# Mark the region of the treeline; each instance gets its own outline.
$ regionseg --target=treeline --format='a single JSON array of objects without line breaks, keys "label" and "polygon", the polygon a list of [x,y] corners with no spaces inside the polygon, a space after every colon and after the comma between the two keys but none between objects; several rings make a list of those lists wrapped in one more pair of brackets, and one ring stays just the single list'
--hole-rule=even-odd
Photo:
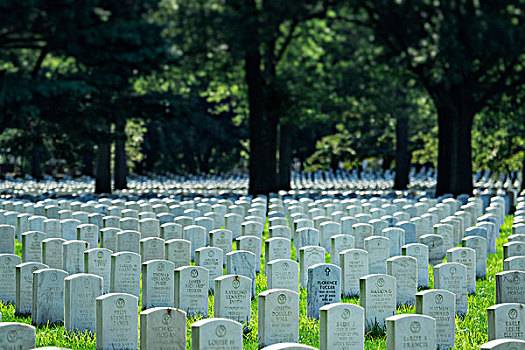
[{"label": "treeline", "polygon": [[407,188],[409,165],[431,165],[438,168],[437,193],[472,193],[472,170],[486,168],[498,172],[514,173],[525,168],[525,119],[522,103],[525,79],[525,1],[428,1],[252,0],[165,0],[81,1],[59,0],[45,2],[0,0],[0,141],[3,164],[14,163],[20,173],[29,172],[35,179],[57,170],[96,176],[96,192],[111,192],[111,175],[116,189],[125,188],[127,172],[218,173],[249,168],[251,193],[266,193],[289,187],[291,165],[307,170],[359,166],[364,160],[384,169],[396,168],[396,189]]}]

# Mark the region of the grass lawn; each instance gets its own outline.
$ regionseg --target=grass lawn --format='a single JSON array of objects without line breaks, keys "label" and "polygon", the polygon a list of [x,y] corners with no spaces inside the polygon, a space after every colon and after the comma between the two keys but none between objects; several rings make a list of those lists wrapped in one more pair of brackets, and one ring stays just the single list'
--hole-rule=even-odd
[{"label": "grass lawn", "polygon": [[[503,270],[503,246],[511,232],[512,217],[508,216],[502,229],[500,237],[497,241],[497,254],[489,255],[487,266],[487,280],[477,280],[476,294],[468,297],[469,313],[464,319],[456,318],[456,349],[478,349],[483,343],[487,342],[487,308],[493,305],[495,301],[495,274]],[[47,346],[56,346],[74,349],[97,349],[94,335],[90,333],[70,333],[60,326],[52,326],[50,327],[38,327],[36,333],[36,345],[40,347]],[[306,290],[302,290],[300,294],[300,343],[307,344],[315,347],[319,347],[319,321],[306,318]],[[251,330],[244,335],[244,349],[257,349],[257,297],[252,302],[252,319],[249,326]],[[15,317],[14,312],[14,305],[0,304],[3,322],[16,322],[31,323],[30,317]],[[373,335],[367,334],[365,342],[365,350],[386,349],[386,335]],[[266,290],[266,278],[263,273],[264,265],[262,263],[262,273],[257,275],[256,293]],[[187,319],[187,348],[190,349],[191,325],[196,319]],[[398,313],[414,313],[414,307],[406,308],[406,307],[398,309]],[[209,296],[209,314],[213,316],[213,295]],[[358,304],[359,300],[355,298],[343,298],[343,302]],[[16,242],[16,253],[21,256],[21,244]],[[433,287],[433,271],[430,267],[430,286]],[[295,250],[292,245],[292,258],[295,258]],[[264,245],[262,255],[264,256]],[[267,239],[267,229],[265,233]]]}]

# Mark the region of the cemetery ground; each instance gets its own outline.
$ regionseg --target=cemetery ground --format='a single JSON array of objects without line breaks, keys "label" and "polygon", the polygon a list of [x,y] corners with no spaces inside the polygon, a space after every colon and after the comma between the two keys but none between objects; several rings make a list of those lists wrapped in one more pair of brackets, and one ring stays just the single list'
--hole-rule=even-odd
[{"label": "cemetery ground", "polygon": [[[456,317],[456,349],[477,349],[488,340],[487,329],[487,308],[495,304],[495,277],[496,273],[503,271],[503,246],[512,230],[512,216],[507,216],[496,245],[496,254],[489,254],[487,262],[487,276],[485,280],[476,280],[476,294],[468,296],[469,311],[464,319]],[[36,334],[36,345],[41,347],[46,346],[57,346],[75,349],[96,349],[96,342],[94,334],[87,332],[81,333],[69,332],[62,326],[49,325],[44,327],[37,327]],[[300,289],[300,313],[299,342],[319,348],[319,321],[307,317],[307,301],[306,289]],[[244,349],[257,349],[257,320],[258,304],[256,296],[251,303],[251,323],[245,327],[244,342]],[[386,349],[386,333],[376,331],[366,334],[365,340],[365,350]],[[8,304],[0,304],[3,322],[18,322],[31,324],[31,317],[15,317],[15,306]],[[256,283],[256,295],[266,290],[266,278],[264,274],[264,261],[261,257],[261,273],[257,274]],[[191,325],[201,317],[187,319],[187,349],[191,349]],[[397,314],[415,314],[415,308],[403,306],[397,309]],[[347,298],[343,297],[341,302],[359,304],[359,298]],[[209,316],[213,316],[213,293],[209,297]],[[430,288],[433,288],[433,268],[429,265]],[[16,254],[21,256],[21,243],[16,241]],[[292,259],[295,259],[296,251],[292,244]],[[267,224],[264,231],[264,238],[268,238]],[[331,261],[327,253],[326,262]],[[264,246],[261,256],[264,257]]]}]

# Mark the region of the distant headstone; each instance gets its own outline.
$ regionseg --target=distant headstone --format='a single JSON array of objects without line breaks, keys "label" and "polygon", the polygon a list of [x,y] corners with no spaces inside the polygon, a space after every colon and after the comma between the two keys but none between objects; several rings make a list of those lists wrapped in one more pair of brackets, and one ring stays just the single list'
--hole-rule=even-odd
[{"label": "distant headstone", "polygon": [[405,231],[400,228],[390,227],[385,229],[381,233],[381,235],[389,239],[390,247],[390,257],[401,255],[401,248],[405,243]]},{"label": "distant headstone", "polygon": [[273,344],[285,342],[298,342],[299,338],[299,293],[285,289],[270,289],[262,292],[258,296],[258,346],[261,348]]},{"label": "distant headstone", "polygon": [[70,274],[83,273],[84,271],[84,251],[90,249],[89,243],[85,241],[76,240],[63,243],[63,255],[62,259],[63,263],[63,269]]},{"label": "distant headstone", "polygon": [[267,264],[267,289],[288,289],[299,293],[299,267],[298,263],[292,260],[288,259],[277,259],[272,261]]},{"label": "distant headstone", "polygon": [[22,262],[42,262],[42,249],[41,245],[42,241],[46,238],[46,234],[38,231],[29,231],[22,234]]},{"label": "distant headstone", "polygon": [[174,284],[173,279],[175,266],[172,262],[165,260],[150,260],[142,264],[142,310],[157,307],[172,307],[174,304]]},{"label": "distant headstone", "polygon": [[140,294],[140,285],[141,263],[140,255],[130,252],[120,252],[111,255],[111,260],[110,291],[113,293],[128,293],[138,298]]},{"label": "distant headstone", "polygon": [[307,316],[312,318],[319,319],[319,308],[325,305],[333,303],[339,303],[341,300],[341,268],[332,264],[321,263],[308,267],[307,293]]},{"label": "distant headstone", "polygon": [[483,280],[486,276],[487,254],[487,250],[486,241],[484,237],[478,236],[469,236],[462,239],[462,246],[475,250],[476,266],[476,277]]},{"label": "distant headstone", "polygon": [[77,235],[76,239],[79,240],[85,241],[89,243],[90,247],[94,248],[98,248],[98,243],[99,229],[97,225],[91,224],[82,224],[77,226]]},{"label": "distant headstone", "polygon": [[266,270],[266,264],[276,259],[290,259],[291,255],[291,243],[289,239],[281,237],[273,237],[275,238],[270,238],[265,241],[265,272]]},{"label": "distant headstone", "polygon": [[417,243],[416,232],[416,226],[413,222],[407,221],[401,221],[397,223],[395,227],[399,227],[405,231],[405,244],[408,244]]},{"label": "distant headstone", "polygon": [[20,264],[21,260],[19,256],[14,254],[0,254],[0,301],[5,304],[10,303],[15,303],[16,297],[16,266]]},{"label": "distant headstone", "polygon": [[140,244],[140,251],[141,259],[142,263],[152,260],[164,259],[165,255],[164,246],[164,242],[161,238],[155,237],[149,237],[147,238],[141,239]]},{"label": "distant headstone", "polygon": [[496,273],[496,304],[507,303],[516,303],[525,304],[525,272],[517,271],[505,271],[507,272]]},{"label": "distant headstone", "polygon": [[[211,247],[203,247],[195,250],[195,265],[200,266],[207,269],[209,273],[209,286],[211,291],[214,291],[214,280],[219,277],[223,275],[223,256],[221,248]],[[188,264],[182,266],[190,265]],[[175,267],[177,268],[181,266]]]},{"label": "distant headstone", "polygon": [[116,252],[117,250],[117,233],[121,231],[120,228],[108,227],[109,228],[104,228],[100,230],[100,245],[102,248],[106,248],[112,251],[112,252]]},{"label": "distant headstone", "polygon": [[436,349],[436,320],[429,316],[423,315],[404,314],[387,317],[386,321],[387,339],[387,349],[398,350],[409,350],[418,348],[423,349]]},{"label": "distant headstone", "polygon": [[207,236],[205,228],[200,226],[194,225],[191,225],[184,227],[183,231],[184,239],[185,239],[191,242],[191,260],[194,260],[195,249],[197,249],[206,246],[206,236]]},{"label": "distant headstone", "polygon": [[218,229],[210,231],[210,246],[220,248],[223,252],[223,262],[225,259],[226,254],[232,251],[232,231],[225,229]]},{"label": "distant headstone", "polygon": [[360,278],[369,274],[368,265],[368,252],[362,249],[348,249],[340,253],[340,264],[342,276],[342,294],[347,297],[359,296]]},{"label": "distant headstone", "polygon": [[185,311],[190,318],[198,315],[205,317],[208,315],[208,306],[209,274],[207,269],[199,266],[186,266],[175,269],[174,300],[174,306]]},{"label": "distant headstone", "polygon": [[[255,255],[257,261],[261,258],[262,242],[261,238],[254,236],[242,236],[236,239],[237,245],[237,250],[243,250],[251,252]],[[260,262],[255,264],[256,273],[260,272],[261,266]],[[226,260],[223,260],[224,264],[226,264]]]},{"label": "distant headstone", "polygon": [[466,316],[468,311],[467,294],[467,269],[464,264],[447,262],[446,263],[439,264],[434,267],[434,288],[446,290],[453,293],[456,299],[456,314],[461,317]]},{"label": "distant headstone", "polygon": [[475,293],[476,289],[476,252],[474,249],[462,247],[458,247],[447,250],[447,262],[455,262],[460,263],[466,266],[467,270],[467,289],[469,294]]},{"label": "distant headstone", "polygon": [[64,278],[65,285],[64,302],[64,327],[69,331],[78,331],[82,332],[86,331],[95,332],[96,324],[96,298],[102,295],[103,291],[103,282],[101,277],[91,274],[80,273]]},{"label": "distant headstone", "polygon": [[117,252],[132,252],[138,254],[140,253],[140,234],[138,231],[128,230],[124,230],[117,233],[116,238]]},{"label": "distant headstone", "polygon": [[355,244],[355,240],[353,236],[346,234],[339,234],[331,237],[331,263],[337,266],[341,265],[340,264],[339,259],[339,254],[346,249],[350,249],[354,248]]},{"label": "distant headstone", "polygon": [[225,349],[232,350],[243,350],[243,329],[242,324],[232,320],[220,318],[211,318],[213,319],[200,320],[193,323],[191,327],[191,350],[198,350]]},{"label": "distant headstone", "polygon": [[172,239],[164,242],[164,259],[165,259],[174,263],[174,269],[182,266],[186,266],[190,265],[191,249],[191,242],[187,240],[181,239]]},{"label": "distant headstone", "polygon": [[[341,233],[341,227],[338,223],[330,221],[325,221],[319,225],[320,235],[320,245],[325,248],[326,252],[330,252],[331,238],[333,236],[337,235]],[[314,221],[315,223],[315,219],[314,217]]]},{"label": "distant headstone", "polygon": [[103,293],[108,293],[110,289],[111,261],[111,257],[112,253],[109,249],[103,248],[95,248],[84,251],[84,272],[89,274],[93,274],[99,276],[103,279]]},{"label": "distant headstone", "polygon": [[444,240],[442,236],[435,234],[424,234],[419,237],[419,242],[427,246],[428,248],[428,252],[429,262],[432,266],[443,262],[443,259],[445,255],[444,244]]},{"label": "distant headstone", "polygon": [[360,350],[364,349],[365,326],[364,315],[364,309],[357,305],[346,303],[333,303],[320,308],[319,338],[320,340],[320,350],[333,350],[337,349],[356,350]]},{"label": "distant headstone", "polygon": [[248,277],[237,275],[224,275],[216,278],[214,282],[214,290],[215,292],[213,314],[214,317],[231,319],[241,323],[249,324],[251,319],[251,290],[252,282]]},{"label": "distant headstone", "polygon": [[525,256],[525,242],[521,242],[517,241],[516,242],[512,242],[504,244],[503,247],[503,258],[506,259],[510,257],[517,256]]},{"label": "distant headstone", "polygon": [[305,246],[309,246],[310,245],[314,246],[318,246],[320,241],[320,235],[319,230],[312,227],[304,227],[299,229],[295,232],[294,239],[294,246],[296,247],[296,251]]},{"label": "distant headstone", "polygon": [[487,308],[488,338],[489,342],[491,340],[507,338],[525,340],[525,305],[517,303],[506,303],[502,304],[498,304]]},{"label": "distant headstone", "polygon": [[503,271],[505,271],[516,270],[525,272],[525,256],[517,256],[515,257],[511,257],[504,260],[503,265]]},{"label": "distant headstone", "polygon": [[455,326],[456,304],[456,298],[455,294],[449,291],[440,289],[434,289],[420,292],[416,294],[416,313],[433,317],[436,321],[436,344],[439,349],[453,349],[455,345]]},{"label": "distant headstone", "polygon": [[355,238],[355,248],[360,249],[364,249],[364,242],[365,238],[367,238],[373,235],[373,226],[367,223],[359,223],[354,225],[353,226],[353,235]]},{"label": "distant headstone", "polygon": [[409,305],[415,305],[415,295],[417,292],[418,283],[417,274],[417,261],[414,257],[406,256],[398,256],[387,259],[387,274],[396,278],[396,300],[397,306],[401,306],[402,304]]},{"label": "distant headstone", "polygon": [[7,225],[0,225],[0,254],[14,254],[15,252],[15,231],[13,226]]},{"label": "distant headstone", "polygon": [[66,240],[61,238],[47,238],[42,241],[42,262],[52,268],[63,269],[63,244],[66,243]]},{"label": "distant headstone", "polygon": [[242,235],[245,236],[256,236],[262,239],[262,235],[264,227],[263,226],[260,222],[254,221],[246,221],[242,223]]},{"label": "distant headstone", "polygon": [[135,296],[124,293],[111,293],[96,298],[96,346],[98,350],[113,350],[138,349],[138,300]]},{"label": "distant headstone", "polygon": [[241,236],[242,230],[242,226],[241,226],[244,220],[244,217],[240,215],[233,213],[229,213],[224,216],[225,224],[225,229],[229,230],[232,234],[232,239],[235,239]]},{"label": "distant headstone", "polygon": [[418,272],[418,287],[428,288],[429,284],[429,280],[428,267],[429,263],[428,254],[428,248],[426,245],[419,243],[412,243],[406,245],[402,247],[402,254],[405,256],[411,256],[417,259]]},{"label": "distant headstone", "polygon": [[307,284],[308,273],[308,268],[316,264],[325,262],[325,251],[323,247],[317,246],[305,246],[299,249],[299,255],[300,277],[300,284],[302,288],[306,288]]},{"label": "distant headstone", "polygon": [[48,268],[48,266],[41,263],[29,262],[16,265],[16,287],[15,310],[15,315],[19,315],[23,316],[31,314],[32,309],[33,287],[33,272],[34,272],[40,269]]},{"label": "distant headstone", "polygon": [[35,327],[27,324],[22,323],[10,322],[2,322],[0,325],[0,348],[5,349],[22,350],[31,349],[35,347],[36,337],[36,332]]},{"label": "distant headstone", "polygon": [[396,282],[394,277],[384,274],[371,274],[360,278],[360,306],[364,308],[365,312],[365,331],[367,332],[372,330],[377,327],[381,329],[385,327],[384,321],[388,317],[396,314]]},{"label": "distant headstone", "polygon": [[159,221],[155,218],[144,218],[139,221],[139,232],[141,233],[141,237],[142,239],[152,237],[159,237],[160,233],[160,225]]},{"label": "distant headstone", "polygon": [[173,222],[169,222],[171,223],[166,223],[161,225],[160,238],[164,239],[166,241],[173,239],[183,239],[183,229],[181,225]]},{"label": "distant headstone", "polygon": [[48,324],[61,324],[64,319],[64,280],[68,274],[65,270],[51,269],[41,269],[33,272],[33,287],[32,310],[32,321],[33,325],[38,326]]},{"label": "distant headstone", "polygon": [[226,256],[226,274],[233,275],[240,275],[248,277],[252,280],[252,296],[255,297],[255,265],[260,263],[252,252],[242,250],[238,250],[228,253]]},{"label": "distant headstone", "polygon": [[161,350],[165,349],[186,350],[186,313],[179,309],[168,307],[156,307],[144,311],[140,313],[140,350]]},{"label": "distant headstone", "polygon": [[367,237],[364,241],[364,248],[368,253],[368,265],[370,274],[382,274],[386,273],[386,261],[390,255],[390,244],[388,238],[380,236],[373,236]]},{"label": "distant headstone", "polygon": [[[291,231],[289,227],[285,225],[276,225],[278,226],[273,226],[269,227],[268,232],[269,230],[269,238],[282,237],[291,240]],[[283,218],[275,218],[271,220],[281,219]],[[286,219],[283,220],[286,222]]]}]

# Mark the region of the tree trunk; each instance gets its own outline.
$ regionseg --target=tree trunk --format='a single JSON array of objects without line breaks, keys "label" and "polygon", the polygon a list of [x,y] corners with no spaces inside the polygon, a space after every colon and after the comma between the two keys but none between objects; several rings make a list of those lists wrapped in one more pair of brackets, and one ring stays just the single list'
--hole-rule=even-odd
[{"label": "tree trunk", "polygon": [[436,103],[438,115],[438,125],[439,129],[438,136],[439,143],[438,150],[438,175],[436,195],[439,196],[449,193],[455,196],[462,194],[472,194],[473,189],[472,174],[471,137],[471,132],[474,114],[469,107],[467,101],[452,101],[453,105],[442,103]]},{"label": "tree trunk", "polygon": [[110,145],[109,141],[104,141],[100,143],[99,142],[98,147],[96,164],[95,185],[95,193],[98,194],[107,193],[111,193],[111,180],[110,157]]},{"label": "tree trunk", "polygon": [[522,195],[525,195],[525,149],[523,152],[522,166],[522,170],[521,187]]},{"label": "tree trunk", "polygon": [[[266,117],[264,104],[265,98],[264,88],[265,84],[263,78],[261,70],[261,55],[259,51],[259,46],[257,38],[257,29],[252,26],[250,29],[252,39],[247,45],[245,56],[245,77],[248,88],[250,139],[250,149],[249,172],[250,176],[248,193],[252,195],[263,194],[267,195],[276,189],[274,187],[276,179],[276,153],[275,144],[272,139],[271,131],[273,127],[273,123],[269,123]],[[255,3],[251,0],[250,4],[254,7]]]},{"label": "tree trunk", "polygon": [[385,171],[389,170],[391,167],[392,163],[394,159],[394,157],[390,154],[384,156],[382,164],[382,170]]},{"label": "tree trunk", "polygon": [[114,172],[114,187],[116,190],[125,189],[127,188],[127,172],[126,153],[125,148],[126,138],[125,129],[126,119],[121,120],[120,117],[115,124],[115,130],[116,136],[115,149]]},{"label": "tree trunk", "polygon": [[158,155],[160,147],[160,143],[159,140],[160,136],[157,127],[156,123],[151,122],[147,126],[147,130],[144,137],[144,146],[143,148],[145,156],[144,166],[143,171],[148,172],[153,172],[158,159]]},{"label": "tree trunk", "polygon": [[82,148],[82,174],[91,177],[95,176],[94,175],[93,166],[94,158],[94,154],[93,145],[89,144]]},{"label": "tree trunk", "polygon": [[40,140],[33,142],[33,145],[31,157],[31,176],[37,180],[41,180],[43,178],[41,164],[41,155],[43,144]]},{"label": "tree trunk", "polygon": [[280,124],[279,147],[279,168],[278,181],[277,183],[279,190],[290,190],[291,170],[292,143],[292,126],[288,124]]},{"label": "tree trunk", "polygon": [[396,120],[396,132],[395,169],[396,173],[395,178],[394,189],[399,190],[404,190],[408,188],[409,180],[410,156],[408,150],[408,117],[402,116]]}]

